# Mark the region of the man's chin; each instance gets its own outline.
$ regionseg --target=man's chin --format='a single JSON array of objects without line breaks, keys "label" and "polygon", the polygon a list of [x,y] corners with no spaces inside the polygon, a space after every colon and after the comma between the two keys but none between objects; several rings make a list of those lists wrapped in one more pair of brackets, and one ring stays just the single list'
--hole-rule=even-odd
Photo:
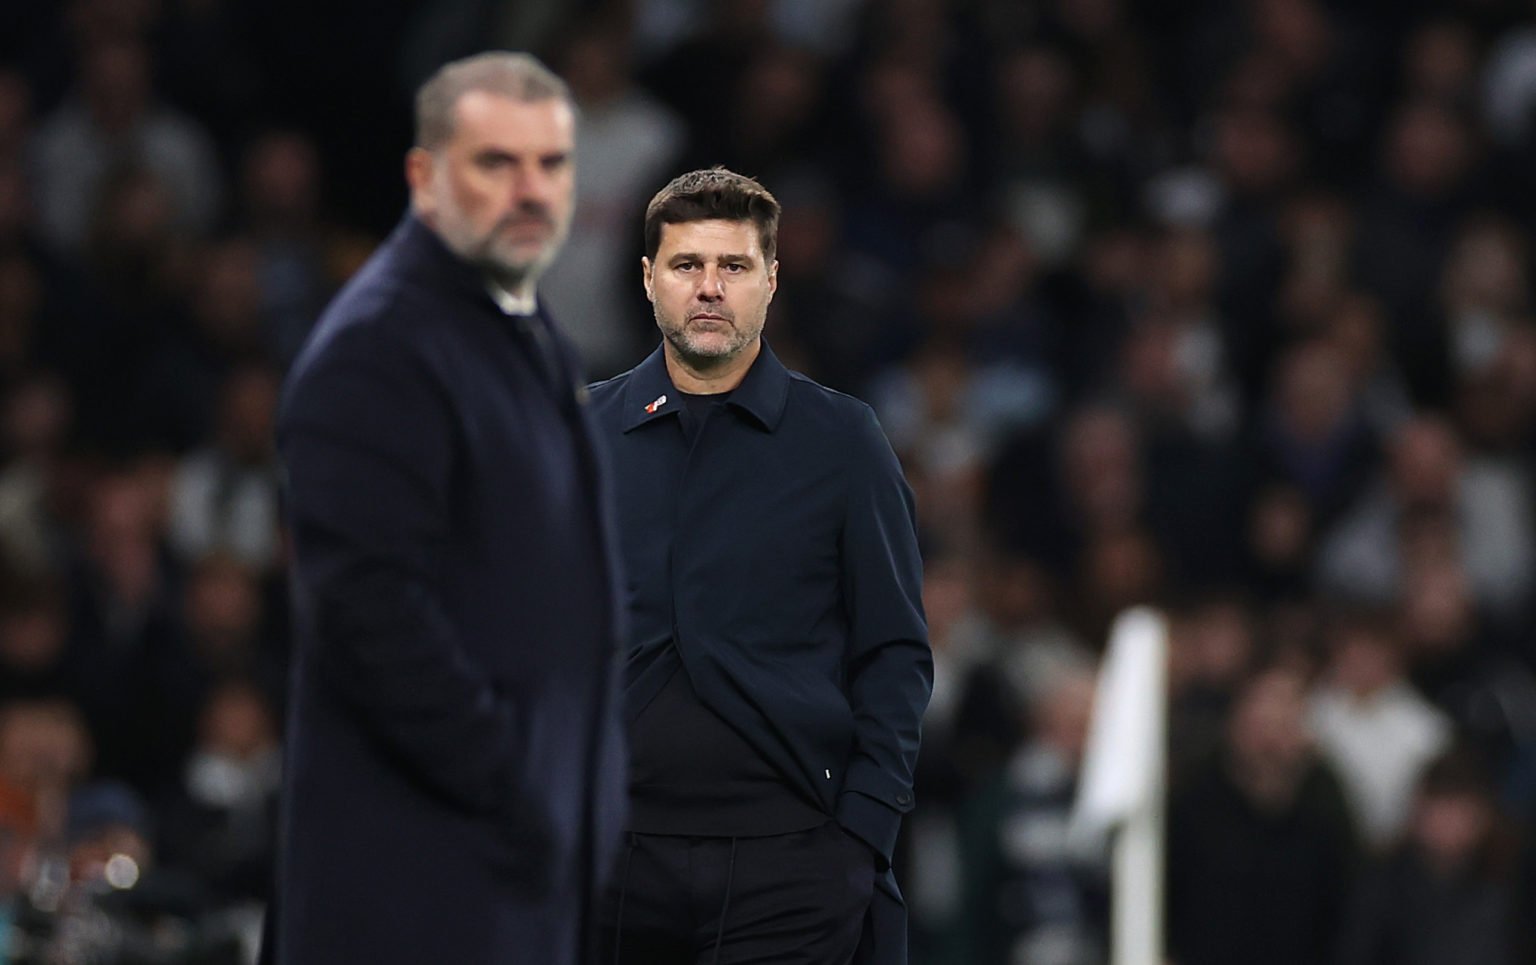
[{"label": "man's chin", "polygon": [[693,365],[703,368],[711,368],[735,357],[746,347],[746,343],[725,335],[700,337],[691,334],[672,340],[680,355]]},{"label": "man's chin", "polygon": [[539,275],[548,262],[547,253],[542,250],[532,252],[524,250],[514,252],[494,251],[488,252],[481,262],[483,267],[503,282],[514,281],[520,282]]},{"label": "man's chin", "polygon": [[736,352],[739,348],[732,339],[725,337],[707,336],[702,338],[696,337],[689,337],[684,340],[684,346],[691,355],[702,360],[720,360],[728,358]]}]

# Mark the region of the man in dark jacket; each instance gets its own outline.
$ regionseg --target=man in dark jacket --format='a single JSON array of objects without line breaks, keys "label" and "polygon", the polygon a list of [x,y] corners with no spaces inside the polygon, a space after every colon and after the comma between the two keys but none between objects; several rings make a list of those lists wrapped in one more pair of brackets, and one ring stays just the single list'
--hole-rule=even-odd
[{"label": "man in dark jacket", "polygon": [[574,112],[564,85],[531,57],[496,52],[449,64],[417,95],[417,143],[406,158],[412,208],[393,235],[330,306],[296,364],[280,410],[279,441],[289,479],[297,642],[277,916],[278,960],[285,965],[410,962],[569,965],[581,962],[598,872],[611,868],[623,826],[624,768],[617,718],[619,613],[610,512],[572,352],[537,303],[535,281],[564,238],[572,209]]},{"label": "man in dark jacket", "polygon": [[721,168],[678,177],[652,200],[645,218],[644,282],[664,341],[638,368],[593,388],[593,410],[614,460],[622,547],[629,579],[631,633],[626,666],[626,709],[633,759],[629,845],[603,925],[607,954],[627,963],[772,961],[818,963],[905,961],[905,916],[889,864],[901,817],[912,805],[912,773],[933,671],[923,615],[912,494],[869,407],[785,369],[760,337],[776,282],[775,239],[779,205],[759,183]]}]

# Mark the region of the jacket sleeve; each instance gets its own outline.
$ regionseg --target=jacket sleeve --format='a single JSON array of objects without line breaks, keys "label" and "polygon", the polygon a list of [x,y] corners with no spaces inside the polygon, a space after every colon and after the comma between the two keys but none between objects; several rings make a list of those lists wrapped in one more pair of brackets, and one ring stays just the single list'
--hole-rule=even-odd
[{"label": "jacket sleeve", "polygon": [[311,631],[300,636],[314,685],[329,693],[413,780],[465,811],[490,816],[513,808],[523,739],[514,703],[468,654],[445,611],[435,573],[451,526],[455,433],[451,408],[411,348],[372,336],[348,346],[334,345],[290,385],[279,424],[279,442],[285,468],[294,553],[295,603]]},{"label": "jacket sleeve", "polygon": [[842,585],[850,636],[847,654],[847,692],[854,719],[854,741],[837,807],[836,819],[889,862],[903,815],[913,807],[913,774],[919,746],[921,720],[931,694],[933,670],[921,597],[922,566],[916,535],[914,500],[896,458],[870,409],[864,408],[853,456],[852,477],[842,541]]}]

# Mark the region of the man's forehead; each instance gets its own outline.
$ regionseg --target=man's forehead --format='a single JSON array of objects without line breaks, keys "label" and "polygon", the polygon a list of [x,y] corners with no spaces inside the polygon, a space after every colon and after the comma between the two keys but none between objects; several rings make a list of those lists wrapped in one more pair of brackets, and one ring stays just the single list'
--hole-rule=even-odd
[{"label": "man's forehead", "polygon": [[700,253],[748,255],[759,259],[762,254],[756,225],[750,220],[709,219],[686,222],[663,222],[660,233],[658,254],[686,251]]},{"label": "man's forehead", "polygon": [[518,146],[527,149],[571,148],[574,143],[574,113],[570,105],[560,98],[524,100],[490,91],[470,90],[460,96],[453,106],[454,140],[493,140],[506,147]]}]

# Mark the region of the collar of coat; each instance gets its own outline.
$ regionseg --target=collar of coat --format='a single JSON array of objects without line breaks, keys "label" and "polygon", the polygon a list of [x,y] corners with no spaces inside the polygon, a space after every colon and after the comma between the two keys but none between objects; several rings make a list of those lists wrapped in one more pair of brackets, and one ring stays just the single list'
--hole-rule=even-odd
[{"label": "collar of coat", "polygon": [[[773,432],[781,420],[787,400],[790,373],[776,357],[765,340],[757,357],[741,382],[731,394],[726,404],[744,413],[763,431]],[[675,414],[682,408],[681,395],[672,383],[666,369],[663,346],[659,346],[633,370],[625,388],[623,432],[627,432],[656,419]]]},{"label": "collar of coat", "polygon": [[[480,268],[464,260],[450,250],[434,230],[429,227],[409,208],[391,239],[412,255],[405,270],[423,273],[438,285],[446,285],[449,291],[474,303],[479,307],[495,308],[499,315],[512,315],[494,294],[491,286],[495,284]],[[532,314],[543,318],[542,307],[535,295]]]}]

